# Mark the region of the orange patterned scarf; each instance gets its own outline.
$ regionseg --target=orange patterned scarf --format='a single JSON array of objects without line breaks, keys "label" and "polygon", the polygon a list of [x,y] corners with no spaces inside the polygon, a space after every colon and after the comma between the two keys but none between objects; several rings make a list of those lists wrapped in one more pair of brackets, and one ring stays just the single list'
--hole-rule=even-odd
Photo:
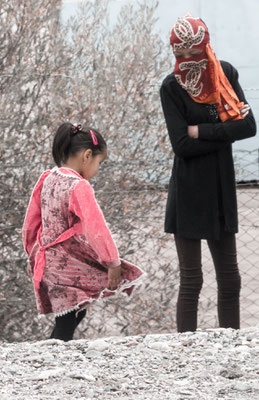
[{"label": "orange patterned scarf", "polygon": [[178,82],[188,93],[193,100],[199,103],[216,104],[219,116],[222,122],[229,120],[233,120],[242,119],[239,108],[245,103],[239,101],[239,100],[224,72],[219,61],[211,48],[209,41],[209,33],[206,25],[201,19],[187,16],[178,19],[171,33],[170,42],[175,52],[178,49],[194,48],[202,50],[202,54],[194,55],[186,59],[177,56],[174,70],[175,76]]}]

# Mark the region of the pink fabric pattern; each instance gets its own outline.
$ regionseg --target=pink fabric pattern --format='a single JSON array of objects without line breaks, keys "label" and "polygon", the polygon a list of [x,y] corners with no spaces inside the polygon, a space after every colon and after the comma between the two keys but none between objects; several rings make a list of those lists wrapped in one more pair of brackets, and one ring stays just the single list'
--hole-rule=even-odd
[{"label": "pink fabric pattern", "polygon": [[[90,302],[119,293],[130,295],[143,276],[143,271],[136,266],[120,259],[117,248],[114,242],[101,210],[97,202],[91,185],[76,172],[67,168],[55,168],[50,171],[46,171],[42,174],[33,191],[27,211],[23,227],[23,243],[28,256],[33,273],[36,301],[39,314],[53,313],[58,316],[84,307]],[[108,268],[117,267],[121,262],[122,268],[122,282],[114,292],[108,289]]]}]

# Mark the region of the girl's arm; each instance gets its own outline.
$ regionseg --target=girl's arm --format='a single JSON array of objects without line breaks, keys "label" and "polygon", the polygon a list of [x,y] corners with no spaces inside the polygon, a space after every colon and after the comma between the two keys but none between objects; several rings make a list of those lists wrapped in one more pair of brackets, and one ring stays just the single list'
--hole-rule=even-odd
[{"label": "girl's arm", "polygon": [[170,139],[174,153],[178,156],[184,158],[197,157],[195,156],[205,155],[220,150],[226,146],[226,143],[217,141],[210,141],[190,138],[188,135],[188,125],[181,112],[183,105],[179,103],[179,99],[177,95],[177,90],[173,91],[168,84],[163,84],[160,90],[161,101],[164,114]]},{"label": "girl's arm", "polygon": [[[250,110],[247,116],[243,119],[238,120],[234,121],[227,121],[223,123],[206,123],[198,125],[198,138],[203,140],[210,141],[219,141],[224,142],[231,143],[237,140],[240,140],[254,136],[255,136],[256,132],[256,123],[252,111]],[[238,73],[236,69],[231,65],[232,75],[230,81],[232,86],[238,97],[241,102],[247,103],[247,101],[238,80]]]},{"label": "girl's arm", "polygon": [[70,200],[70,211],[79,217],[82,225],[82,232],[85,236],[88,243],[98,256],[99,262],[106,267],[116,267],[120,265],[119,253],[113,239],[102,212],[95,198],[94,190],[86,180],[80,180],[75,186],[72,192]]},{"label": "girl's arm", "polygon": [[41,189],[43,182],[46,178],[52,171],[45,171],[41,176],[35,186],[32,193],[27,210],[22,230],[22,235],[24,248],[29,257],[37,239],[37,234],[41,224],[41,214],[40,197]]}]

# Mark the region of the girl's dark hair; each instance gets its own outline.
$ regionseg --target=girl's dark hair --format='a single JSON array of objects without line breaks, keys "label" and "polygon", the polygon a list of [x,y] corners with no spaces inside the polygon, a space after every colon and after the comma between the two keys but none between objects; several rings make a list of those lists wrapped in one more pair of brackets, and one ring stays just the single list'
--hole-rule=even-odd
[{"label": "girl's dark hair", "polygon": [[[92,150],[93,156],[103,153],[107,146],[105,141],[101,134],[95,129],[91,128],[81,128],[79,125],[76,127],[70,123],[63,123],[56,132],[54,137],[52,149],[52,153],[54,160],[58,167],[65,163],[69,157],[74,155],[78,152],[85,149],[85,150],[90,149]],[[90,132],[91,131],[93,132],[97,140],[97,144],[94,144],[94,140]]]}]

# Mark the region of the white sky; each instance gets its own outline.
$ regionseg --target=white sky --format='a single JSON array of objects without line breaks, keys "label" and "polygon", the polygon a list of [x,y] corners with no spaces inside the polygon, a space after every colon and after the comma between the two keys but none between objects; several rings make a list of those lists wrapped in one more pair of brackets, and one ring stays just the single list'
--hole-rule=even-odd
[{"label": "white sky", "polygon": [[[246,67],[246,64],[259,67],[259,51],[251,53],[250,46],[255,45],[259,38],[259,28],[258,24],[259,8],[259,0],[160,0],[157,11],[158,21],[158,28],[166,41],[169,40],[169,33],[174,23],[178,17],[183,15],[187,12],[191,12],[194,16],[200,16],[206,23],[210,31],[212,46],[220,59],[226,59],[231,62],[240,69]],[[83,0],[63,0],[63,18],[66,19],[75,12],[76,6]],[[111,5],[112,13],[115,19],[120,7],[124,4],[129,3],[136,4],[139,0],[111,0]],[[243,57],[240,57],[242,51]]]}]

